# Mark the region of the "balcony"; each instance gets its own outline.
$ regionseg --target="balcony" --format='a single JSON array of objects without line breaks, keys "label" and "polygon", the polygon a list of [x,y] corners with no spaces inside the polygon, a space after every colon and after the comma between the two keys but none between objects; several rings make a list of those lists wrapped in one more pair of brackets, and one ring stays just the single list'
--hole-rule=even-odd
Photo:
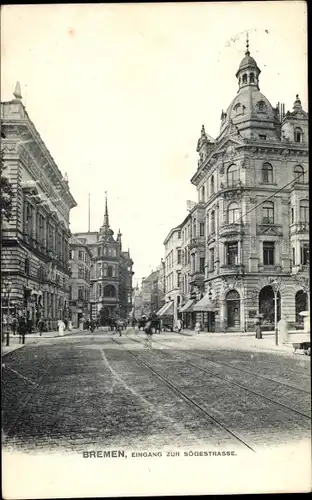
[{"label": "balcony", "polygon": [[221,265],[220,268],[220,274],[225,275],[223,274],[238,275],[242,275],[244,272],[244,265],[240,264],[227,264],[225,265]]},{"label": "balcony", "polygon": [[224,192],[230,191],[234,191],[241,190],[244,186],[243,181],[242,183],[241,179],[232,179],[234,180],[229,180],[223,183],[222,181],[220,184],[220,191],[226,191]]},{"label": "balcony", "polygon": [[197,238],[192,238],[189,245],[190,250],[196,248],[204,248],[205,246],[205,237],[195,237]]},{"label": "balcony", "polygon": [[291,224],[290,229],[290,235],[298,234],[303,233],[309,233],[309,222],[297,222],[299,223],[295,223]]},{"label": "balcony", "polygon": [[226,237],[230,234],[237,234],[237,235],[241,234],[243,224],[241,223],[224,223],[219,229],[219,236],[222,237]]},{"label": "balcony", "polygon": [[203,284],[205,279],[205,274],[203,270],[203,272],[195,271],[195,272],[190,274],[190,284],[197,286],[199,286]]}]

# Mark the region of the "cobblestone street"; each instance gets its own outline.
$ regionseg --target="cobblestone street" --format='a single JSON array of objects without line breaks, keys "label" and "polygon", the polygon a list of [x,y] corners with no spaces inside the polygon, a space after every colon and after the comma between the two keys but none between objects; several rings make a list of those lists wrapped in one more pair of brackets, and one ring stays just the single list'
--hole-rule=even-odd
[{"label": "cobblestone street", "polygon": [[130,330],[121,337],[108,332],[97,331],[93,334],[82,332],[59,338],[47,338],[7,354],[3,359],[2,409],[3,413],[3,445],[5,449],[36,450],[48,449],[73,451],[129,447],[140,450],[170,446],[207,446],[238,450],[257,450],[269,442],[279,444],[306,439],[310,437],[310,358],[306,356],[264,351],[254,349],[244,350],[241,338],[237,343],[234,337],[190,337],[166,333],[154,335],[152,350],[148,347],[144,334]]}]

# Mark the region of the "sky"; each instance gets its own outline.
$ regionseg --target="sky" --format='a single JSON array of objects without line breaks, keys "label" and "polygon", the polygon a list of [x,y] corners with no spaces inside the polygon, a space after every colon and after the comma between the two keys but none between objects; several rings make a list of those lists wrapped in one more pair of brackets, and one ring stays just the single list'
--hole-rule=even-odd
[{"label": "sky", "polygon": [[238,87],[235,74],[245,51],[246,31],[249,33],[250,51],[261,69],[260,89],[273,105],[282,102],[291,110],[296,94],[300,96],[303,106],[307,111],[307,26],[305,1],[190,3],[44,5],[2,6],[1,27],[1,101],[11,100],[16,81],[20,81],[24,105],[62,173],[67,172],[71,191],[78,205],[70,212],[71,232],[88,231],[88,193],[91,197],[91,230],[96,232],[103,223],[104,191],[108,191],[108,203],[111,228],[117,233],[121,228],[124,251],[129,248],[134,264],[134,285],[155,269],[164,255],[163,241],[172,227],[179,225],[187,215],[186,200],[197,200],[196,188],[189,182],[197,167],[197,143],[203,123],[208,134],[215,138],[219,133],[221,111],[226,109],[236,94]]}]

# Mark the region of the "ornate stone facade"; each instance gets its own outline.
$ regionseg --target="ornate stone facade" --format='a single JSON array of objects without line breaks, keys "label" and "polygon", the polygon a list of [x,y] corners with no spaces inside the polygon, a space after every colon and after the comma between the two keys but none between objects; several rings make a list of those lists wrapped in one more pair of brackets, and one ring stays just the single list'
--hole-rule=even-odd
[{"label": "ornate stone facade", "polygon": [[70,210],[77,205],[70,192],[67,179],[61,173],[31,120],[22,102],[18,84],[12,101],[1,103],[2,148],[4,153],[4,174],[11,182],[14,192],[12,217],[8,223],[3,222],[2,233],[2,298],[5,303],[5,281],[12,283],[11,298],[11,314],[18,315],[23,313],[34,328],[39,318],[46,319],[48,328],[56,328],[57,320],[68,317],[69,270],[68,265],[69,218]]},{"label": "ornate stone facade", "polygon": [[69,266],[71,273],[69,283],[70,287],[69,294],[69,306],[72,323],[74,328],[78,328],[81,322],[89,318],[90,316],[90,272],[92,255],[90,250],[85,243],[76,237],[72,236],[70,240],[69,262]]},{"label": "ornate stone facade", "polygon": [[307,275],[309,263],[308,137],[308,115],[302,108],[300,100],[297,95],[291,112],[284,113],[284,105],[273,107],[259,89],[260,71],[248,48],[236,74],[239,90],[226,112],[222,112],[220,133],[207,155],[200,155],[199,166],[191,181],[197,187],[199,204],[204,203],[206,227],[206,290],[210,290],[214,301],[219,305],[215,317],[215,325],[218,330],[253,330],[255,316],[262,313],[264,324],[271,328],[274,315],[274,293],[271,283],[275,280],[279,280],[278,315],[286,317],[292,326],[297,325],[300,319],[298,311],[308,307],[309,290],[304,291],[297,276]]},{"label": "ornate stone facade", "polygon": [[119,231],[115,240],[114,235],[114,231],[110,228],[107,202],[106,198],[105,205],[105,212],[103,225],[98,232],[75,233],[74,236],[76,237],[89,248],[92,255],[92,261],[90,271],[91,290],[90,299],[90,312],[93,319],[98,319],[101,325],[109,325],[118,318],[124,319],[128,319],[132,310],[132,290],[133,262],[128,251],[122,251],[121,233]]}]

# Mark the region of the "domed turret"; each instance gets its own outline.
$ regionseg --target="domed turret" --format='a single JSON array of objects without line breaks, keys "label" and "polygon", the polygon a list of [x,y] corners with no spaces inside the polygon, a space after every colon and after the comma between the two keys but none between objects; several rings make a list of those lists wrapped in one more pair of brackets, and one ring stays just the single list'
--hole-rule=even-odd
[{"label": "domed turret", "polygon": [[248,33],[247,35],[246,46],[246,50],[245,55],[240,64],[236,76],[238,79],[239,86],[239,90],[245,87],[250,86],[255,86],[259,91],[259,76],[261,72],[254,58],[250,56],[249,48],[249,44]]},{"label": "domed turret", "polygon": [[251,138],[274,139],[277,137],[276,122],[276,113],[269,101],[259,90],[259,80],[260,70],[254,58],[250,56],[249,45],[249,41],[247,36],[246,49],[245,55],[240,64],[236,75],[239,85],[238,93],[225,112],[222,112],[221,119],[221,124],[219,140],[230,130],[238,132],[242,137]]}]

